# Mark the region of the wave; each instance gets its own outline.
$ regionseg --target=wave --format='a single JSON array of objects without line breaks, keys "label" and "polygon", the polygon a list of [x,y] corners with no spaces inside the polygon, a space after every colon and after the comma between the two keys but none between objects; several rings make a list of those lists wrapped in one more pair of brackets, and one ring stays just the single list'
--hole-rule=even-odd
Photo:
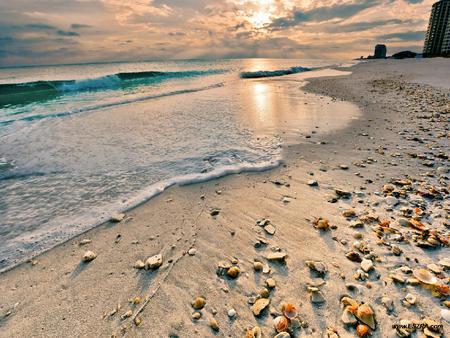
[{"label": "wave", "polygon": [[[23,257],[18,257],[17,246],[18,242],[7,244],[0,248],[0,253],[3,259],[0,263],[0,273],[4,273],[27,260],[51,249],[56,246],[84,233],[108,221],[112,216],[118,212],[126,212],[139,206],[162,193],[171,187],[176,185],[181,186],[202,183],[230,175],[248,172],[262,172],[270,170],[280,166],[283,162],[281,157],[277,157],[272,160],[258,163],[245,163],[221,166],[207,173],[194,173],[175,177],[153,184],[140,192],[126,203],[120,202],[104,211],[101,216],[92,218],[88,216],[87,218],[71,219],[71,227],[65,227],[60,226],[50,229],[43,229],[38,233],[34,233],[31,237],[25,234],[21,241],[20,246]],[[32,244],[26,243],[28,238],[32,238]]]},{"label": "wave", "polygon": [[77,80],[65,80],[45,81],[5,84],[0,84],[0,106],[23,104],[51,99],[68,92],[76,92],[106,90],[111,90],[136,86],[154,83],[170,79],[177,79],[211,75],[223,73],[225,70],[213,70],[197,71],[192,71],[164,72],[154,71],[124,72],[93,78],[89,78]]},{"label": "wave", "polygon": [[29,122],[37,120],[47,119],[52,118],[60,118],[79,113],[83,113],[122,105],[154,99],[170,96],[190,93],[197,92],[210,89],[222,87],[224,83],[215,84],[203,87],[180,90],[167,92],[165,93],[142,96],[135,98],[118,101],[107,103],[89,106],[73,110],[54,113],[48,114],[37,114],[19,118],[15,119],[0,121],[0,126],[6,126],[16,122]]},{"label": "wave", "polygon": [[240,77],[243,78],[255,78],[274,77],[288,75],[299,73],[312,70],[310,68],[302,67],[292,67],[288,69],[277,70],[271,71],[262,71],[248,72],[244,72],[240,73]]}]

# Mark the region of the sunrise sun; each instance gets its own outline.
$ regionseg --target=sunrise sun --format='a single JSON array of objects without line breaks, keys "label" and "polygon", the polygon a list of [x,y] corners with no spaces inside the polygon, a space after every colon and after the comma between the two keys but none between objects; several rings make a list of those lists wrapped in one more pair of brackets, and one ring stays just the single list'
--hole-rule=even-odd
[{"label": "sunrise sun", "polygon": [[249,14],[247,19],[251,23],[253,27],[258,29],[262,28],[271,22],[276,9],[275,2],[274,0],[254,0],[256,1],[251,1],[252,5],[252,10]]}]

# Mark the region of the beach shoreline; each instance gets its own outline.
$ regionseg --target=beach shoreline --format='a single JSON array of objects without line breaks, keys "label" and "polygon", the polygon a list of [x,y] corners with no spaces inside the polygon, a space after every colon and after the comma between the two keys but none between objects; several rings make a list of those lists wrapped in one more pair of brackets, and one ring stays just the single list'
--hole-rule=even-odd
[{"label": "beach shoreline", "polygon": [[[68,332],[75,336],[102,336],[207,337],[212,336],[243,337],[248,327],[259,325],[267,337],[275,336],[271,313],[255,319],[248,298],[256,297],[269,276],[277,281],[275,289],[270,291],[270,312],[276,315],[282,302],[291,302],[299,309],[301,327],[295,330],[295,337],[322,336],[333,326],[342,337],[356,336],[354,329],[344,327],[341,321],[340,295],[349,294],[360,302],[370,302],[379,323],[372,335],[376,337],[395,335],[394,325],[401,319],[420,320],[425,316],[441,321],[439,314],[445,305],[419,286],[406,285],[407,293],[396,286],[389,275],[392,270],[408,264],[414,269],[436,263],[450,252],[447,245],[429,252],[401,242],[402,255],[391,255],[391,246],[376,245],[378,239],[372,232],[373,223],[353,229],[341,212],[351,208],[359,216],[377,214],[380,220],[388,220],[394,224],[400,217],[400,205],[387,206],[382,189],[393,178],[415,177],[437,186],[444,199],[428,202],[423,221],[439,231],[445,232],[448,191],[444,190],[448,175],[448,158],[437,155],[448,150],[448,79],[448,60],[379,61],[359,64],[351,68],[352,76],[311,79],[304,90],[357,104],[362,109],[362,117],[354,120],[345,128],[329,134],[307,135],[304,142],[287,146],[285,164],[267,172],[232,175],[205,183],[171,188],[128,213],[122,222],[102,224],[0,275],[2,299],[0,310],[1,337],[31,336],[56,337]],[[345,257],[355,240],[368,242],[375,267],[368,275],[355,280],[354,275],[359,266]],[[310,302],[307,285],[318,278],[304,263],[309,260],[326,262],[328,271],[320,288],[326,302],[318,307]],[[229,279],[215,274],[220,261],[237,259],[240,272],[238,279]],[[152,272],[134,269],[135,262],[162,253],[162,267]],[[268,263],[265,256],[278,248],[289,255],[285,266]],[[206,305],[199,320],[192,320],[191,301],[199,296],[206,297]],[[435,128],[425,128],[418,117],[424,108],[438,110],[438,116],[427,116]],[[322,232],[313,227],[314,219],[327,218],[334,229]],[[272,274],[253,272],[254,259],[270,266]],[[431,142],[433,147],[430,158],[419,159],[407,155],[412,151],[421,154]],[[272,235],[263,227],[256,225],[258,219],[269,219],[276,231]],[[392,297],[397,317],[385,309],[380,299]],[[420,299],[409,308],[401,302],[408,292]],[[94,251],[98,256],[90,263],[80,262],[86,250]],[[335,198],[336,190],[350,192],[351,199]],[[209,327],[213,317],[220,325],[217,333]],[[441,283],[448,283],[447,273],[442,267]],[[237,316],[229,319],[228,310],[236,309]],[[433,77],[434,70],[440,67],[442,76]],[[403,207],[409,206],[409,199],[398,201]],[[449,323],[442,320],[443,330],[449,330]],[[358,284],[352,292],[346,284]],[[139,312],[147,297],[148,305]],[[429,104],[419,106],[420,99]]]}]

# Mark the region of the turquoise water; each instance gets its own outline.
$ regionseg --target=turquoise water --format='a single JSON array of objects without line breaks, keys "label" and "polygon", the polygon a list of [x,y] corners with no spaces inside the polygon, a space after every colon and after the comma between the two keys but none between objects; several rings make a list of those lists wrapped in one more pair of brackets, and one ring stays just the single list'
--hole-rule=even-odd
[{"label": "turquoise water", "polygon": [[263,170],[279,165],[283,140],[277,118],[289,112],[292,130],[301,130],[293,114],[305,114],[297,110],[302,94],[297,81],[272,82],[271,78],[253,79],[241,79],[241,73],[264,71],[269,75],[283,75],[283,71],[298,67],[313,68],[339,64],[333,61],[253,59],[255,60],[190,61],[119,63],[0,69],[0,271],[23,259],[57,244],[108,219],[112,213],[126,210],[154,196],[173,184],[199,182],[232,173],[249,170]]}]

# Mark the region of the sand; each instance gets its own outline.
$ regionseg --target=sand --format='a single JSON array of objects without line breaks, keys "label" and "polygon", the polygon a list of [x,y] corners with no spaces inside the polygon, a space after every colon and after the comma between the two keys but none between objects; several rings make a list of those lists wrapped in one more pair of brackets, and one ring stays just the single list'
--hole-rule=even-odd
[{"label": "sand", "polygon": [[[403,319],[420,322],[427,316],[443,325],[442,332],[449,334],[450,324],[440,317],[447,295],[433,296],[430,289],[413,283],[397,284],[392,279],[392,273],[406,279],[411,278],[411,271],[435,263],[443,270],[435,276],[441,285],[449,285],[448,272],[437,263],[450,254],[449,248],[440,242],[435,249],[424,249],[416,246],[423,232],[397,224],[413,207],[419,192],[435,186],[434,195],[419,199],[423,212],[420,222],[448,238],[449,229],[448,174],[448,126],[450,75],[450,61],[442,59],[424,60],[387,60],[363,63],[351,68],[352,76],[312,79],[303,90],[355,103],[361,110],[361,116],[337,132],[299,135],[300,143],[285,147],[285,165],[267,172],[239,174],[201,184],[172,188],[143,205],[129,212],[123,221],[100,226],[0,275],[0,337],[121,337],[245,337],[247,329],[259,325],[265,337],[274,337],[273,316],[280,314],[282,302],[291,302],[297,307],[300,327],[291,332],[294,337],[323,337],[335,330],[341,337],[356,337],[355,329],[342,324],[341,296],[347,295],[372,307],[378,324],[371,334],[375,337],[396,337],[393,326]],[[324,304],[312,304],[307,286],[323,279],[304,264],[308,260],[324,262],[328,269],[319,288],[325,299]],[[251,305],[269,278],[276,280],[276,287],[270,291],[270,304],[259,319],[252,314]],[[355,278],[360,265],[346,258],[346,253],[354,251],[363,256],[361,251],[351,247],[362,242],[369,248],[365,257],[374,262],[374,270]],[[388,194],[382,189],[392,178],[403,179],[407,177],[413,182],[405,188],[407,194],[396,197],[400,203],[390,208]],[[135,262],[162,253],[163,265],[155,271],[136,270],[133,266]],[[217,275],[218,264],[223,261],[230,263],[236,260],[240,272],[237,279]],[[194,320],[191,302],[200,295],[207,299],[199,320]],[[342,216],[342,211],[352,208],[363,222],[361,228],[350,228],[352,220]],[[287,254],[286,264],[268,263],[266,255],[277,250]],[[320,217],[328,219],[332,229],[323,231],[314,228],[314,221]],[[377,237],[375,231],[380,231],[379,222],[389,220],[392,233]],[[276,230],[271,236],[256,221],[267,218]],[[252,265],[256,259],[271,269],[271,273],[255,272]],[[351,199],[336,199],[335,188],[351,192]],[[87,249],[98,255],[89,263],[80,262]],[[382,303],[383,296],[393,300],[394,310],[389,312]],[[408,292],[416,297],[416,304],[407,306],[403,301]],[[209,323],[213,317],[218,323],[219,331],[212,330]],[[404,234],[403,242],[389,237],[397,232]],[[398,256],[393,253],[393,244],[403,252]],[[237,312],[231,320],[227,313],[231,308]],[[260,238],[268,244],[254,248]],[[378,217],[378,221],[370,222],[368,214]],[[319,182],[316,188],[307,184],[312,180]],[[146,298],[147,305],[138,313]],[[403,187],[396,185],[396,193]],[[88,238],[91,242],[80,246]]]}]

